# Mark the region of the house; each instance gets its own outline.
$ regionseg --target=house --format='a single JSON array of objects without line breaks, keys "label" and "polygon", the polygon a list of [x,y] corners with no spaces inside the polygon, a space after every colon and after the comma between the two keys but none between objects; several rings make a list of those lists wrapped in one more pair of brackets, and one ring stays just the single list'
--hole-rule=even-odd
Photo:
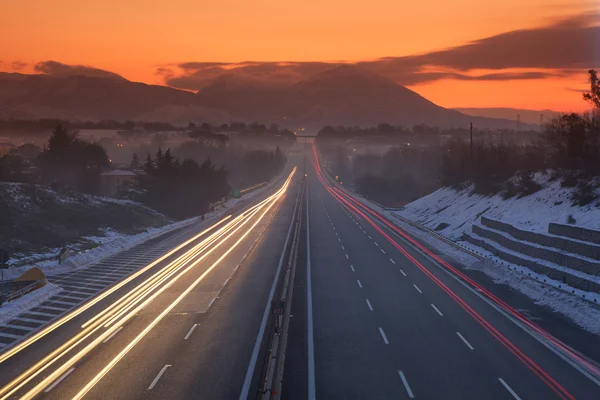
[{"label": "house", "polygon": [[128,185],[134,182],[137,173],[129,170],[119,169],[114,169],[100,174],[100,194],[104,196],[113,197],[121,190],[126,189]]}]

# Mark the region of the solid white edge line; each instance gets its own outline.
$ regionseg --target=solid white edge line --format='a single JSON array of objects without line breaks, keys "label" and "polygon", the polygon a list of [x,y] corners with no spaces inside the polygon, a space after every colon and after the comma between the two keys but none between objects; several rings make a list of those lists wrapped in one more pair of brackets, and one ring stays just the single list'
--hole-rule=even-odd
[{"label": "solid white edge line", "polygon": [[433,304],[431,304],[432,308],[441,316],[443,316],[443,313]]},{"label": "solid white edge line", "polygon": [[386,345],[390,344],[389,343],[389,342],[385,334],[385,333],[381,327],[378,328],[383,340]]},{"label": "solid white edge line", "polygon": [[498,378],[498,379],[500,382],[513,397],[517,400],[521,400],[521,399],[514,391],[502,378]]},{"label": "solid white edge line", "polygon": [[422,291],[415,285],[417,284],[413,284],[414,288],[420,293],[422,294]]},{"label": "solid white edge line", "polygon": [[363,287],[359,279],[358,281],[357,279],[357,283],[360,288],[362,288]]},{"label": "solid white edge line", "polygon": [[186,335],[185,334],[184,340],[187,340],[198,325],[199,324],[194,324],[190,329]]},{"label": "solid white edge line", "polygon": [[366,299],[366,304],[367,302],[368,308],[371,310],[369,311],[373,311],[373,308],[369,300],[370,299]]},{"label": "solid white edge line", "polygon": [[247,400],[248,395],[260,349],[266,327],[267,322],[271,309],[271,305],[283,263],[286,249],[288,245],[292,230],[294,218],[295,218],[298,204],[299,194],[301,193],[298,193],[296,202],[288,230],[287,236],[285,241],[278,265],[265,307],[256,340],[242,387],[239,399],[242,400]]},{"label": "solid white edge line", "polygon": [[71,373],[72,373],[75,368],[76,367],[72,367],[68,370],[61,376],[55,381],[47,388],[44,391],[44,393],[48,393],[62,381]]},{"label": "solid white edge line", "polygon": [[307,179],[306,182],[305,194],[306,198],[306,256],[307,270],[306,274],[307,282],[307,334],[308,338],[307,342],[308,362],[308,377],[307,381],[308,388],[308,392],[307,396],[309,400],[316,400],[315,377],[315,367],[314,344],[313,312],[312,295],[311,259],[310,250],[310,237],[309,214],[309,204],[308,181]]},{"label": "solid white edge line", "polygon": [[168,368],[172,366],[168,364],[166,364],[159,372],[152,382],[151,383],[147,390],[150,390],[154,387],[165,372],[167,369]]},{"label": "solid white edge line", "polygon": [[413,399],[414,397],[414,395],[403,372],[400,370],[398,370],[398,373],[401,379],[409,397],[409,398]]},{"label": "solid white edge line", "polygon": [[124,326],[121,326],[110,335],[104,340],[103,339],[102,343],[106,343],[114,337],[123,327]]},{"label": "solid white edge line", "polygon": [[473,346],[466,340],[460,332],[456,332],[456,333],[458,336],[465,344],[470,350],[474,350]]}]

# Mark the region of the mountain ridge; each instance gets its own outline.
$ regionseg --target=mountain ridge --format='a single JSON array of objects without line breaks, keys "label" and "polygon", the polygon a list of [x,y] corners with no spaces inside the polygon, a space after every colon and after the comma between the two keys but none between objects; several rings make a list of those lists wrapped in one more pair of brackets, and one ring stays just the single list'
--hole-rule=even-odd
[{"label": "mountain ridge", "polygon": [[437,105],[417,93],[382,76],[353,65],[341,65],[318,73],[304,80],[290,84],[263,84],[259,78],[244,80],[231,75],[220,75],[195,93],[170,87],[123,80],[81,75],[57,76],[38,74],[0,73],[0,118],[61,118],[81,120],[154,120],[184,125],[191,121],[219,124],[240,120],[268,123],[274,122],[291,127],[305,126],[317,129],[325,125],[347,125],[372,126],[382,122],[407,126],[423,123],[433,126],[448,127],[468,126],[469,121],[488,128],[513,128],[514,122],[506,119],[473,117]]}]

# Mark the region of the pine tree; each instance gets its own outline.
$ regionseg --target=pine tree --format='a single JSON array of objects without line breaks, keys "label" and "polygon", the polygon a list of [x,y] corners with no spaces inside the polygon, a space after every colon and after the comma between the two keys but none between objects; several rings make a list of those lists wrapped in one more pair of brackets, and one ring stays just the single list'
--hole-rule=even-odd
[{"label": "pine tree", "polygon": [[140,163],[138,155],[135,153],[134,153],[130,164],[130,168],[134,171],[136,171],[140,169]]}]

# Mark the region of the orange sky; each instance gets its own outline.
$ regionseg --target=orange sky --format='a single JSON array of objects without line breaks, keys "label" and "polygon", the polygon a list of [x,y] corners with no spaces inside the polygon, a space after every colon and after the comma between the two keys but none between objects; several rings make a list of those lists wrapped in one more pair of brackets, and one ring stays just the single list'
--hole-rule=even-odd
[{"label": "orange sky", "polygon": [[[389,56],[404,56],[460,45],[469,41],[513,30],[539,26],[561,17],[599,7],[594,1],[570,0],[425,0],[413,2],[394,0],[353,1],[349,0],[304,0],[295,2],[268,0],[220,0],[216,1],[188,0],[153,1],[141,0],[22,0],[16,1],[2,0],[0,19],[4,38],[0,54],[0,70],[12,71],[11,64],[15,61],[29,63],[21,72],[31,72],[31,66],[39,61],[54,60],[67,64],[83,64],[115,72],[131,80],[163,84],[162,78],[154,73],[157,67],[186,61],[303,61],[366,60]],[[499,106],[541,108],[580,109],[584,107],[580,94],[567,88],[585,88],[585,75],[563,79],[528,80],[493,82],[447,80],[413,86],[412,89],[442,106]]]}]

